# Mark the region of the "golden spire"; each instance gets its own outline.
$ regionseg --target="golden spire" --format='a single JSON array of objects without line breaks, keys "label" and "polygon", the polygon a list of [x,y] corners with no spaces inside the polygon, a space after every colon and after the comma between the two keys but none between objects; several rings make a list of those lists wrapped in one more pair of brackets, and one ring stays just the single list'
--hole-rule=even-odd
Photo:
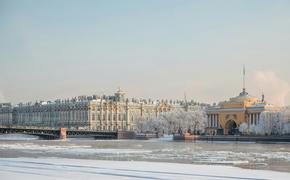
[{"label": "golden spire", "polygon": [[245,65],[243,65],[243,92],[246,92],[245,85],[245,73],[246,73],[245,69]]}]

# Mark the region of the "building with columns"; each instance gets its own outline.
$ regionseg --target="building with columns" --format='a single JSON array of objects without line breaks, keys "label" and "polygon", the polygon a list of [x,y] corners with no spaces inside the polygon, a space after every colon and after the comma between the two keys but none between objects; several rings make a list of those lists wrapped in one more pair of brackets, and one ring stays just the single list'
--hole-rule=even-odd
[{"label": "building with columns", "polygon": [[12,113],[13,109],[11,103],[0,103],[0,125],[8,125],[12,124]]},{"label": "building with columns", "polygon": [[156,101],[140,99],[132,99],[130,100],[125,98],[125,94],[120,88],[113,96],[99,96],[95,95],[91,96],[80,96],[76,98],[51,101],[31,103],[27,103],[25,104],[21,103],[14,107],[9,103],[4,103],[0,104],[0,125],[39,127],[56,128],[64,127],[70,129],[76,129],[99,130],[105,131],[128,130],[134,130],[135,121],[138,117],[146,120],[157,117],[161,113],[170,111],[179,108],[185,108],[184,101]]},{"label": "building with columns", "polygon": [[254,97],[250,95],[246,91],[244,87],[242,91],[238,96],[230,98],[228,101],[221,102],[217,105],[211,106],[206,110],[207,116],[208,121],[206,130],[208,134],[214,135],[218,134],[219,135],[233,135],[238,133],[238,129],[241,124],[245,122],[248,126],[248,130],[252,126],[257,125],[259,121],[260,113],[267,111],[275,111],[279,110],[279,107],[274,106],[267,103],[264,99],[264,94],[261,99]]}]

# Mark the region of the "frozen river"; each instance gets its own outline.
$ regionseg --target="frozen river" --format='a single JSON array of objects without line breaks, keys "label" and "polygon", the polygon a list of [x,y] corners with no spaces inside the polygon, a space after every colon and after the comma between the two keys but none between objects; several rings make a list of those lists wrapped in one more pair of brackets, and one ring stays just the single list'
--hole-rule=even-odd
[{"label": "frozen river", "polygon": [[82,139],[69,139],[65,141],[57,140],[38,140],[37,137],[18,135],[0,135],[0,156],[3,167],[4,158],[28,158],[71,159],[94,160],[102,161],[106,160],[115,161],[154,162],[187,164],[194,165],[214,165],[230,167],[232,166],[247,169],[258,169],[285,172],[290,172],[290,144],[282,143],[273,144],[245,143],[227,142],[173,142],[170,137],[159,139],[145,140],[104,140]]}]

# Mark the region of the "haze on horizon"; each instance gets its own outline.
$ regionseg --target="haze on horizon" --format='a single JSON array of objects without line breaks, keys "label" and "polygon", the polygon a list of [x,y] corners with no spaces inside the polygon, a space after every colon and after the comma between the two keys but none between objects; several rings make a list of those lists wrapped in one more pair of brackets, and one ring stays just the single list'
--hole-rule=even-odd
[{"label": "haze on horizon", "polygon": [[249,94],[260,97],[263,92],[267,101],[275,104],[290,105],[290,10],[290,1],[284,0],[238,0],[234,1],[228,0],[215,1],[189,0],[147,0],[139,1],[127,0],[121,1],[105,0],[93,1],[89,0],[83,1],[57,0],[45,1],[30,0],[26,1],[8,0],[0,0],[0,102],[10,102],[14,103],[41,100],[52,100],[58,98],[69,98],[80,95],[103,94],[113,94],[119,86],[125,91],[127,97],[134,97],[166,99],[182,99],[185,91],[188,98],[202,102],[211,103],[226,100],[230,97],[238,95],[242,88],[242,65],[246,65],[246,87]]}]

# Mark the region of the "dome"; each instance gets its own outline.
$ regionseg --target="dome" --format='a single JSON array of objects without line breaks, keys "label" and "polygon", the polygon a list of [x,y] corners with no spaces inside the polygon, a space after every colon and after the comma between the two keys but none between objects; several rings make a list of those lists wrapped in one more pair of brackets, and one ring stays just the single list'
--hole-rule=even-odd
[{"label": "dome", "polygon": [[115,100],[118,101],[124,101],[125,94],[126,93],[122,91],[120,87],[119,87],[117,92],[115,94]]},{"label": "dome", "polygon": [[125,95],[125,92],[121,90],[120,86],[115,94],[120,95]]},{"label": "dome", "polygon": [[230,97],[230,101],[239,102],[247,101],[249,100],[253,100],[256,99],[254,100],[258,99],[248,94],[244,88],[243,90],[238,96],[231,98]]},{"label": "dome", "polygon": [[239,95],[234,98],[245,99],[247,99],[254,98],[254,97],[250,95],[244,90],[239,94]]}]

